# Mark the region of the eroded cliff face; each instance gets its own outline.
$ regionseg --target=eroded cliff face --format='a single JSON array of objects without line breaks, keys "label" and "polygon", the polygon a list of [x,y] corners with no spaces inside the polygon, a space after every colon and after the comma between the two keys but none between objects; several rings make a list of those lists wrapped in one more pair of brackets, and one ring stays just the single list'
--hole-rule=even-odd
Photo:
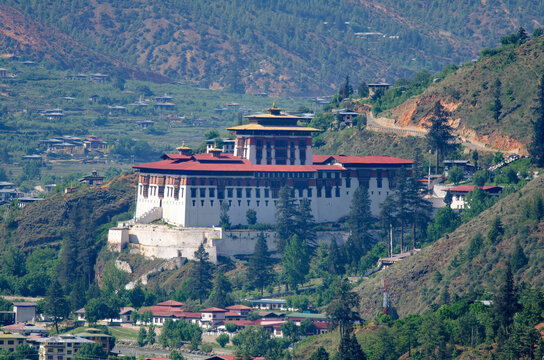
[{"label": "eroded cliff face", "polygon": [[500,127],[495,129],[491,129],[486,133],[479,133],[474,129],[467,125],[463,120],[456,112],[461,106],[468,106],[461,101],[442,97],[434,93],[429,95],[414,98],[391,110],[390,112],[396,126],[405,127],[414,126],[423,130],[430,126],[430,122],[433,114],[433,106],[438,102],[440,103],[448,120],[448,124],[454,129],[456,135],[473,143],[485,146],[491,149],[515,153],[522,155],[527,155],[527,144],[513,138],[501,132]]}]

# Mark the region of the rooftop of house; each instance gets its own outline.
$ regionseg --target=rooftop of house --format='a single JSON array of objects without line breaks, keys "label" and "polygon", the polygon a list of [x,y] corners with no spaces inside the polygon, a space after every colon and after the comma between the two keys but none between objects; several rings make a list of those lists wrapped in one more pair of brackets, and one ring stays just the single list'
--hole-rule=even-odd
[{"label": "rooftop of house", "polygon": [[[449,188],[448,191],[453,192],[470,192],[474,191],[475,185],[460,185]],[[484,186],[479,186],[480,189],[487,192],[494,192],[502,190],[502,186],[486,185]]]}]

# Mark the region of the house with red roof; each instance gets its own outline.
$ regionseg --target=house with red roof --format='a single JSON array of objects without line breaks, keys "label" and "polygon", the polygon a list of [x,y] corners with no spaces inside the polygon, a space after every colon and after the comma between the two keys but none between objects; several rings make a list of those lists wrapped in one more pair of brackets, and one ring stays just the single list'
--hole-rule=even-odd
[{"label": "house with red roof", "polygon": [[216,325],[222,324],[225,320],[225,316],[228,311],[227,310],[215,307],[210,307],[212,308],[207,308],[200,311],[202,315],[201,318],[201,326],[203,327],[214,328],[218,326]]},{"label": "house with red roof", "polygon": [[[446,189],[451,193],[452,197],[452,202],[450,207],[455,210],[460,210],[464,209],[466,205],[466,201],[465,201],[467,194],[473,191],[476,185],[459,185]],[[502,190],[502,186],[485,185],[487,186],[478,186],[478,188],[486,193],[491,196],[498,196]]]}]

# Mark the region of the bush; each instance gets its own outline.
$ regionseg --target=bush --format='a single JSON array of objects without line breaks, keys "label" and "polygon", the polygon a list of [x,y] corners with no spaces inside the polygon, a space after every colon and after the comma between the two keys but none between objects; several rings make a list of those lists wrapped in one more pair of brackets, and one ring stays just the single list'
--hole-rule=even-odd
[{"label": "bush", "polygon": [[223,348],[227,345],[230,340],[230,339],[229,335],[225,334],[221,334],[216,338],[216,342]]}]

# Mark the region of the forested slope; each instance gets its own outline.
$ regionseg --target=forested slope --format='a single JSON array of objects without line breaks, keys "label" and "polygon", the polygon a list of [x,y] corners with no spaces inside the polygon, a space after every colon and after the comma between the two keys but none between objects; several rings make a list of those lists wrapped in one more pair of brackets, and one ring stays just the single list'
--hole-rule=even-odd
[{"label": "forested slope", "polygon": [[[334,4],[323,0],[315,0],[306,3],[285,1],[273,2],[249,1],[186,1],[182,0],[91,2],[53,0],[47,3],[10,0],[6,2],[41,22],[47,30],[53,26],[90,48],[109,56],[159,72],[176,79],[200,81],[202,85],[239,91],[302,94],[327,92],[333,89],[340,78],[349,73],[354,78],[372,81],[406,77],[423,68],[438,70],[448,63],[458,63],[473,58],[482,47],[497,44],[499,37],[524,25],[529,31],[539,26],[544,10],[537,2],[513,1],[433,1],[431,5],[423,1],[402,2],[378,0],[356,2],[344,0]],[[20,53],[26,43],[7,29],[2,34],[2,51]],[[65,52],[69,54],[73,50],[66,47]]]},{"label": "forested slope", "polygon": [[[507,196],[472,220],[462,225],[456,230],[423,249],[417,254],[362,282],[358,289],[361,299],[361,311],[364,317],[371,320],[381,308],[383,288],[381,282],[384,277],[389,278],[391,302],[401,316],[426,310],[432,304],[438,302],[442,292],[447,290],[451,298],[471,292],[478,293],[485,299],[485,293],[495,293],[497,289],[507,261],[511,261],[516,282],[525,281],[537,287],[544,286],[543,268],[544,244],[544,218],[542,202],[544,195],[544,177],[540,176],[530,182],[520,191]],[[495,228],[490,234],[492,223],[499,219],[503,230]]]},{"label": "forested slope", "polygon": [[126,218],[134,202],[135,182],[135,175],[123,175],[100,187],[84,187],[72,193],[66,194],[55,194],[42,201],[32,203],[21,209],[13,206],[3,214],[0,226],[0,292],[24,295],[43,295],[52,280],[58,278],[67,289],[79,288],[72,293],[76,299],[94,281],[96,260],[99,253],[106,243],[107,231],[110,225],[115,225],[115,220],[124,214]]}]

